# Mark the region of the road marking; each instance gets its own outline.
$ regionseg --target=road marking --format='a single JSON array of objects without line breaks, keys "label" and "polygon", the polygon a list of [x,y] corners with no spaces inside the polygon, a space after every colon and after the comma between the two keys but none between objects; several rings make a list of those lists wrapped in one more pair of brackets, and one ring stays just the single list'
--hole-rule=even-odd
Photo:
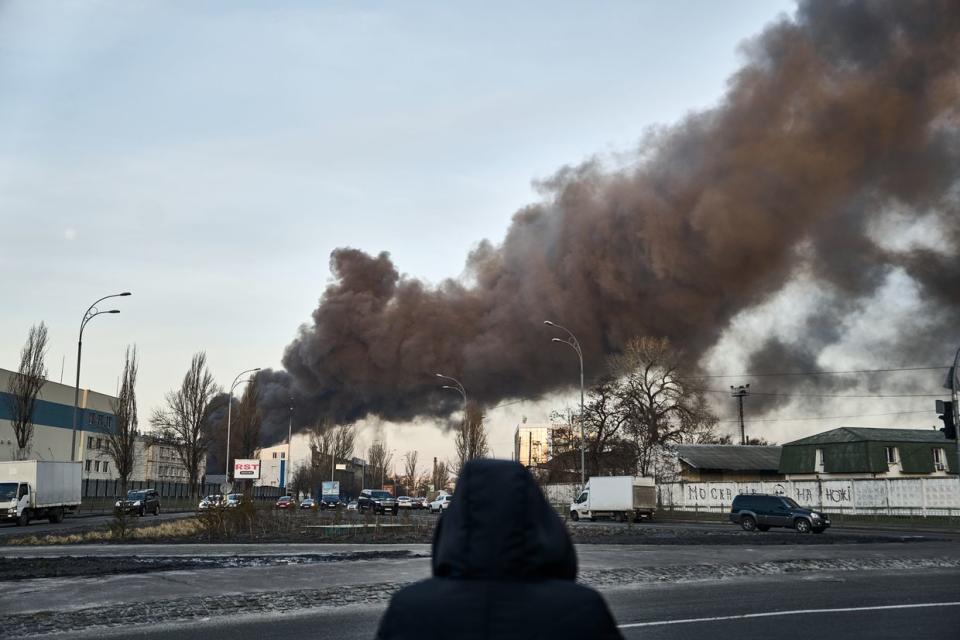
[{"label": "road marking", "polygon": [[791,610],[699,618],[653,621],[649,622],[631,623],[618,625],[620,629],[654,626],[721,621],[808,614],[854,612],[939,607],[960,606],[960,602],[938,602],[934,603],[924,603],[861,607],[816,609]]}]

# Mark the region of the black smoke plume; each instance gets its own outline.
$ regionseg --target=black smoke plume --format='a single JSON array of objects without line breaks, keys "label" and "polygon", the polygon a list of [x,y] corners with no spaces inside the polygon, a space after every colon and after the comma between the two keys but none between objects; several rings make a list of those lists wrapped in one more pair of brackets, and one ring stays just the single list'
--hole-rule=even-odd
[{"label": "black smoke plume", "polygon": [[[575,381],[576,362],[565,348],[550,344],[545,318],[566,325],[581,339],[587,372],[601,372],[605,357],[636,335],[666,336],[697,358],[716,342],[733,317],[779,292],[802,266],[847,302],[823,313],[827,325],[876,292],[888,274],[900,268],[918,283],[929,308],[922,348],[956,343],[960,305],[960,112],[960,4],[954,0],[824,1],[800,2],[795,16],[775,22],[745,47],[746,63],[731,79],[723,102],[643,141],[629,170],[605,171],[596,161],[562,169],[543,186],[544,199],[517,212],[501,245],[484,241],[467,257],[465,280],[447,280],[434,287],[401,275],[386,252],[375,256],[345,247],[334,251],[330,260],[335,282],[326,289],[311,319],[284,353],[284,371],[263,376],[268,423],[285,435],[291,391],[298,425],[325,416],[341,422],[373,415],[401,421],[421,416],[445,416],[459,407],[459,397],[439,389],[434,371],[459,376],[474,400],[488,404],[508,398],[535,398]],[[875,241],[869,231],[893,209],[909,221],[934,216],[943,249],[890,250]],[[764,356],[781,357],[784,351],[771,342],[751,363],[764,368]],[[915,336],[904,336],[899,348],[913,360],[924,354],[910,347]]]}]

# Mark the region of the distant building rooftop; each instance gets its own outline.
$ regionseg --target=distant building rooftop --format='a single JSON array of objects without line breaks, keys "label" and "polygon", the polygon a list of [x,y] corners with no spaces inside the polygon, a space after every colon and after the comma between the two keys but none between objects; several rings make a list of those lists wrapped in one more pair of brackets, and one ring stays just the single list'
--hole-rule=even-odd
[{"label": "distant building rooftop", "polygon": [[763,446],[721,445],[678,445],[677,450],[679,460],[692,468],[702,470],[742,471],[759,471],[776,472],[779,466],[781,447],[769,445]]},{"label": "distant building rooftop", "polygon": [[881,428],[841,427],[787,443],[783,446],[846,443],[872,441],[895,442],[931,443],[949,442],[940,430],[929,429]]}]

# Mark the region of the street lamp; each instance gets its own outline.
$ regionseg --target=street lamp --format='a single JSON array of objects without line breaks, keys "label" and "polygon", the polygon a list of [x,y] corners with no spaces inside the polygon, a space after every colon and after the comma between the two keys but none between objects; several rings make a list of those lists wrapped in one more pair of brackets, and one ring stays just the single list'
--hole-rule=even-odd
[{"label": "street lamp", "polygon": [[578,357],[580,368],[580,416],[581,438],[581,488],[585,486],[586,482],[585,477],[585,431],[584,422],[585,418],[584,411],[584,374],[582,350],[580,345],[577,339],[571,331],[564,327],[546,319],[543,324],[560,329],[567,333],[568,337],[565,339],[554,337],[551,341],[565,344],[573,349]]},{"label": "street lamp", "polygon": [[238,380],[245,374],[260,371],[260,368],[253,368],[242,372],[236,376],[231,386],[228,401],[228,412],[227,431],[226,448],[225,477],[228,482],[230,478],[229,470],[230,454],[230,436],[232,409],[232,402],[233,392],[236,387],[242,381]]},{"label": "street lamp", "polygon": [[[435,373],[436,377],[452,381],[455,385],[443,385],[442,388],[460,393],[463,399],[463,422],[465,426],[467,423],[467,408],[468,402],[465,387],[455,378],[438,373]],[[465,444],[469,447],[470,445],[469,438]],[[468,450],[468,458],[470,457],[470,453]]]},{"label": "street lamp", "polygon": [[78,352],[76,372],[75,397],[73,415],[71,447],[71,461],[76,461],[76,438],[78,414],[80,371],[82,348],[82,338],[84,329],[88,322],[98,315],[105,314],[115,314],[121,311],[114,309],[101,311],[95,306],[108,298],[131,296],[131,292],[122,292],[122,293],[105,296],[95,301],[85,312],[81,323],[78,341]]}]

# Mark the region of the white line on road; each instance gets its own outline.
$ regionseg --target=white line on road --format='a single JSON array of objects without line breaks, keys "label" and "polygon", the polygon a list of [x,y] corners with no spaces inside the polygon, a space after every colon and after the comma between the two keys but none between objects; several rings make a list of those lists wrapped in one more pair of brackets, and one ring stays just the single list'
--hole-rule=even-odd
[{"label": "white line on road", "polygon": [[721,621],[770,617],[825,613],[835,613],[902,609],[959,606],[960,602],[937,602],[935,603],[923,603],[862,607],[815,609],[777,611],[714,617],[668,620],[622,624],[617,626],[622,629],[655,626]]}]

